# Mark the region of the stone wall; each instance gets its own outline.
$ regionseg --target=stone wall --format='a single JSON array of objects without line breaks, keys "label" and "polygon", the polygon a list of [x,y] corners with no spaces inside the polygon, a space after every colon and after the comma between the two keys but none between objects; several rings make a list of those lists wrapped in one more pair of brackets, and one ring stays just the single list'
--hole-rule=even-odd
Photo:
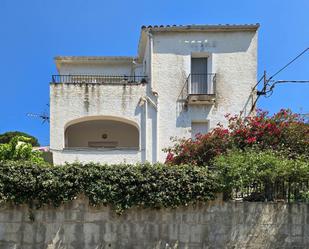
[{"label": "stone wall", "polygon": [[108,207],[90,207],[85,199],[80,199],[59,208],[45,208],[34,211],[34,221],[29,220],[29,210],[25,207],[16,207],[5,205],[0,206],[0,249],[92,249],[115,248],[149,249],[188,248],[218,249],[223,248],[261,248],[266,249],[309,248],[309,204],[257,203],[225,202],[216,202],[172,209],[151,210],[134,208],[120,216]]}]

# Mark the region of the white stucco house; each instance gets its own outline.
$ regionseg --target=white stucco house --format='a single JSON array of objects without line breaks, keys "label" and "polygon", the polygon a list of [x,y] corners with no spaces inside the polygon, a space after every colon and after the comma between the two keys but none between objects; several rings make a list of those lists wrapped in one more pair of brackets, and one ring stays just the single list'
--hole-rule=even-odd
[{"label": "white stucco house", "polygon": [[124,57],[120,56],[110,57],[99,56],[95,57],[61,56],[55,58],[58,75],[53,75],[50,87],[50,148],[53,153],[54,164],[77,161],[86,162],[116,163],[123,162],[127,163],[164,161],[166,156],[162,149],[171,145],[170,137],[192,137],[199,132],[204,133],[216,126],[218,122],[225,123],[224,114],[229,113],[248,113],[255,98],[254,86],[256,82],[257,66],[257,36],[258,24],[238,25],[143,26],[141,29],[137,57]]}]

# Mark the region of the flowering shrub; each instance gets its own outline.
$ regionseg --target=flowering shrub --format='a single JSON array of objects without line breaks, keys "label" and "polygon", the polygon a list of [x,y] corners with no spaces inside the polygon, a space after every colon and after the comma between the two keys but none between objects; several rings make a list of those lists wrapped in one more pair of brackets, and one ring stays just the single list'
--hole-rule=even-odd
[{"label": "flowering shrub", "polygon": [[305,123],[297,114],[293,114],[290,110],[283,109],[269,117],[267,112],[258,110],[256,116],[242,118],[238,115],[233,115],[227,114],[226,117],[228,120],[228,127],[226,128],[219,124],[216,128],[206,134],[198,134],[195,139],[184,139],[176,140],[174,145],[166,150],[168,154],[166,159],[166,163],[171,164],[179,164],[188,163],[196,165],[209,165],[216,155],[220,155],[228,150],[234,148],[243,150],[247,148],[255,148],[258,150],[264,150],[269,149],[284,152],[288,158],[294,158],[301,155],[309,158],[309,125]]}]

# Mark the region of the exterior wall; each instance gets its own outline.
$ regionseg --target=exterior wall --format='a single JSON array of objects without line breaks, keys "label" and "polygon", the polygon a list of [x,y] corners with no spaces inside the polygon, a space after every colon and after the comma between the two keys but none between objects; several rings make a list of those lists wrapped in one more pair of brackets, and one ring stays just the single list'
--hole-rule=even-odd
[{"label": "exterior wall", "polygon": [[57,151],[57,150],[53,151],[53,162],[56,164],[63,165],[67,162],[79,162],[83,163],[94,162],[98,162],[104,164],[117,164],[124,163],[133,164],[140,161],[143,156],[143,150],[125,149],[94,149],[69,149],[61,150]]},{"label": "exterior wall", "polygon": [[29,221],[29,211],[25,206],[17,207],[2,205],[0,213],[0,247],[4,249],[95,249],[104,248],[121,249],[125,248],[144,249],[183,249],[187,248],[206,249],[232,249],[236,248],[257,249],[273,249],[277,248],[284,249],[293,248],[304,249],[309,247],[309,204],[257,203],[214,203],[202,204],[174,209],[142,209],[134,208],[129,210],[120,216],[116,214],[108,207],[89,207],[87,200],[80,199],[57,209],[50,207],[32,211],[35,218],[34,222]]},{"label": "exterior wall", "polygon": [[[59,70],[59,74],[81,74],[132,75],[134,70],[136,75],[147,74],[149,78],[147,85],[117,86],[87,84],[51,84],[50,90],[51,108],[51,133],[50,146],[55,155],[55,164],[63,162],[65,157],[69,161],[85,158],[101,162],[103,150],[96,156],[97,151],[92,153],[86,152],[77,157],[73,153],[60,156],[64,147],[64,130],[66,125],[73,120],[85,117],[98,116],[102,117],[109,116],[122,117],[132,121],[139,126],[140,140],[139,156],[135,162],[146,161],[154,162],[159,161],[164,162],[166,154],[161,150],[172,145],[170,138],[175,136],[191,138],[191,123],[207,123],[208,128],[213,129],[217,123],[227,124],[224,115],[228,113],[235,114],[241,111],[247,114],[255,97],[251,92],[256,81],[257,65],[257,33],[252,31],[192,32],[188,31],[184,32],[153,32],[152,36],[153,40],[152,47],[148,35],[145,40],[144,57],[140,64],[113,62],[69,62],[62,63]],[[208,57],[208,72],[216,73],[216,101],[214,105],[189,105],[186,109],[183,102],[179,100],[179,96],[191,69],[191,57]],[[148,100],[141,107],[139,100],[146,96],[158,107],[154,107]],[[127,160],[127,155],[123,155],[120,161]],[[118,162],[112,157],[110,163]]]},{"label": "exterior wall", "polygon": [[[78,151],[69,153],[63,151],[65,144],[65,128],[70,124],[76,120],[83,120],[114,119],[123,118],[133,123],[139,128],[140,136],[140,147],[134,155],[125,153],[121,156],[119,152],[110,158],[109,163],[113,163],[122,162],[126,160],[132,162],[132,158],[137,159],[133,162],[143,161],[145,148],[145,131],[144,127],[145,113],[145,109],[138,104],[141,97],[146,94],[146,85],[119,86],[115,85],[83,84],[51,84],[50,87],[50,148],[54,155],[54,163],[59,164],[65,162],[72,162],[77,160],[84,161],[90,159],[95,162],[102,162],[102,158],[112,154],[103,150],[91,153]],[[76,155],[80,152],[80,156]],[[84,155],[86,159],[82,159]]]},{"label": "exterior wall", "polygon": [[[248,112],[251,106],[253,100],[250,94],[256,81],[257,67],[257,33],[253,32],[188,32],[175,33],[171,32],[161,33],[154,33],[153,37],[154,41],[154,48],[152,62],[152,79],[154,90],[158,92],[160,104],[159,135],[159,148],[165,148],[171,145],[170,136],[187,137],[191,137],[191,122],[197,122],[208,121],[210,129],[214,128],[218,122],[226,124],[224,116],[226,113],[237,114],[241,111]],[[208,72],[216,73],[216,103],[213,105],[189,105],[188,109],[184,108],[183,103],[179,101],[179,96],[187,78],[190,73],[191,57],[208,57]],[[160,151],[159,159],[164,160],[165,154]]]},{"label": "exterior wall", "polygon": [[129,76],[132,75],[133,69],[133,64],[131,63],[113,63],[109,62],[99,63],[92,63],[90,62],[86,63],[62,63],[59,72],[59,74],[64,75],[70,75],[74,74],[79,75],[77,74],[84,75],[82,74],[99,75],[125,75]]}]

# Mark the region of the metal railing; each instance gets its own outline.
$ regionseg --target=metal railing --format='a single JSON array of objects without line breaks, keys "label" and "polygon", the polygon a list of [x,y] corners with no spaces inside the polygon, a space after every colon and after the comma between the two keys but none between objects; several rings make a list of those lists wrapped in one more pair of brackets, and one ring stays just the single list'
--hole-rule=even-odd
[{"label": "metal railing", "polygon": [[253,182],[246,187],[239,189],[232,189],[232,199],[248,201],[275,201],[298,202],[309,202],[309,180],[305,181],[300,181],[286,180],[277,179],[274,183],[268,182],[261,182],[257,183]]},{"label": "metal railing", "polygon": [[214,84],[215,80],[215,74],[190,74],[187,79],[188,83],[188,93],[191,94],[215,94]]},{"label": "metal railing", "polygon": [[216,91],[216,74],[214,73],[211,73],[207,74],[189,74],[179,96],[180,99],[185,99],[190,95],[215,95]]},{"label": "metal railing", "polygon": [[114,85],[121,84],[143,84],[147,83],[147,76],[130,76],[122,75],[124,76],[110,75],[52,75],[52,83],[77,83],[83,84],[81,83],[88,84],[116,84]]}]

